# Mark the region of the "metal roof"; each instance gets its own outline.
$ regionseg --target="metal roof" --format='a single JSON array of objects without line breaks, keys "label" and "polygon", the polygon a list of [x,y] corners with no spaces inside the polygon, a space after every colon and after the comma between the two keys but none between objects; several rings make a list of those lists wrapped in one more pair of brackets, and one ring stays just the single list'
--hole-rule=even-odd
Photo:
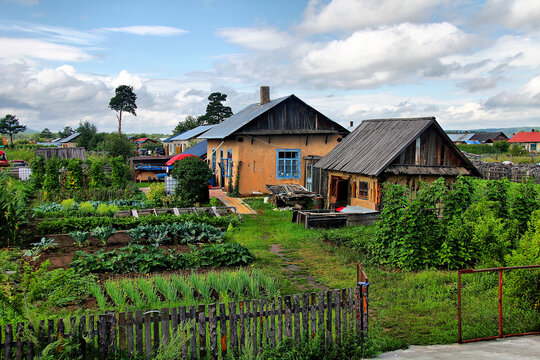
[{"label": "metal roof", "polygon": [[202,125],[195,128],[173,136],[165,140],[163,141],[165,142],[178,141],[185,141],[196,137],[200,135],[217,126],[217,124],[212,124],[214,125]]},{"label": "metal roof", "polygon": [[80,134],[79,132],[76,132],[71,135],[63,139],[59,140],[60,143],[65,143],[69,142],[74,139],[81,135]]},{"label": "metal roof", "polygon": [[490,140],[495,139],[500,136],[504,137],[504,138],[508,139],[508,137],[502,132],[488,132],[484,133],[476,133],[468,140],[477,140],[481,143],[485,143]]},{"label": "metal roof", "polygon": [[203,157],[207,152],[207,140],[203,140],[203,141],[189,148],[180,154],[189,154],[194,155],[198,157]]},{"label": "metal roof", "polygon": [[[432,116],[423,118],[385,119],[365,120],[337,146],[318,162],[315,166],[319,168],[374,176],[379,176],[391,163],[403,151],[418,137],[433,124],[438,128],[440,135],[444,138],[445,134]],[[475,171],[472,164],[455,146],[448,138],[448,141],[463,161]]]},{"label": "metal roof", "polygon": [[456,142],[464,142],[471,139],[475,134],[476,133],[460,133],[456,134],[447,134],[451,141]]},{"label": "metal roof", "polygon": [[239,112],[235,114],[216,126],[199,137],[203,139],[222,139],[230,135],[260,115],[286,100],[295,95],[291,95],[273,100],[262,105],[259,103],[255,103],[248,106]]}]

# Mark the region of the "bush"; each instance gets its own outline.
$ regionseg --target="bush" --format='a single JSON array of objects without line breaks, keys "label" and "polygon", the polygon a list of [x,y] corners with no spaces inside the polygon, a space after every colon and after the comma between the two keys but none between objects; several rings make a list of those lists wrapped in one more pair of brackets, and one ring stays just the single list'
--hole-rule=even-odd
[{"label": "bush", "polygon": [[92,161],[90,166],[89,179],[89,188],[99,188],[106,187],[108,182],[103,168],[104,164],[103,160],[99,159]]},{"label": "bush", "polygon": [[79,211],[84,215],[89,215],[95,213],[96,211],[93,204],[87,201],[88,202],[83,202],[78,205],[79,207]]},{"label": "bush", "polygon": [[113,187],[122,187],[126,186],[129,180],[130,176],[130,171],[125,159],[121,156],[110,158],[109,162],[111,167],[111,182]]},{"label": "bush", "polygon": [[188,157],[176,162],[171,174],[178,180],[178,184],[175,190],[176,194],[183,200],[193,204],[196,202],[205,203],[209,201],[208,182],[212,177],[212,172],[206,163],[197,157]]},{"label": "bush", "polygon": [[40,189],[43,187],[43,183],[45,178],[45,160],[43,155],[41,155],[34,159],[31,163],[31,169],[32,173],[31,174],[30,181],[34,189]]},{"label": "bush", "polygon": [[164,183],[151,183],[148,191],[146,195],[149,207],[163,207],[166,202],[167,196]]},{"label": "bush", "polygon": [[24,202],[25,197],[21,188],[16,185],[17,180],[12,179],[5,175],[0,175],[0,187],[3,189],[0,192],[0,238],[6,242],[8,246],[17,244],[19,238],[22,225],[28,221],[25,200]]},{"label": "bush", "polygon": [[44,190],[49,193],[56,190],[60,188],[59,175],[59,161],[57,156],[55,155],[47,161],[46,166],[46,170],[45,177],[43,185]]},{"label": "bush", "polygon": [[79,158],[74,158],[69,160],[67,167],[67,171],[65,175],[64,187],[68,189],[77,189],[83,187],[83,181],[82,162]]},{"label": "bush", "polygon": [[64,211],[71,211],[76,209],[76,204],[75,200],[71,199],[67,199],[63,201],[62,200],[61,205]]}]

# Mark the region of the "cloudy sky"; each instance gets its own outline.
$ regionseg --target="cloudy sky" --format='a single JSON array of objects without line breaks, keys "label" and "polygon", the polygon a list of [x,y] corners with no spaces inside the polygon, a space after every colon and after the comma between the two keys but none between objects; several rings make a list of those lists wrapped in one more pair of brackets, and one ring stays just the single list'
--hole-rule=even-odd
[{"label": "cloudy sky", "polygon": [[210,92],[219,91],[228,94],[227,104],[236,112],[258,100],[259,85],[270,85],[272,99],[293,93],[323,113],[344,125],[369,118],[435,116],[445,129],[462,129],[540,125],[540,1],[534,0],[304,0],[256,0],[128,1],[0,0],[0,116],[11,112],[32,129],[76,127],[81,120],[95,123],[100,131],[113,131],[118,128],[115,113],[107,107],[117,85],[132,84],[137,95],[137,116],[126,115],[123,122],[123,131],[170,133],[176,124],[187,115],[203,115]]}]

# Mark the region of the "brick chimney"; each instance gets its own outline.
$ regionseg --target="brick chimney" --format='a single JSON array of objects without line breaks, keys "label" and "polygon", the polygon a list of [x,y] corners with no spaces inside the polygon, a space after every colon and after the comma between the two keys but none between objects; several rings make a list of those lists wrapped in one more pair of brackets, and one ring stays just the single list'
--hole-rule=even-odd
[{"label": "brick chimney", "polygon": [[350,121],[350,127],[353,127],[354,123],[353,121]]},{"label": "brick chimney", "polygon": [[260,105],[263,105],[269,102],[270,102],[270,87],[268,86],[261,86],[260,89]]}]

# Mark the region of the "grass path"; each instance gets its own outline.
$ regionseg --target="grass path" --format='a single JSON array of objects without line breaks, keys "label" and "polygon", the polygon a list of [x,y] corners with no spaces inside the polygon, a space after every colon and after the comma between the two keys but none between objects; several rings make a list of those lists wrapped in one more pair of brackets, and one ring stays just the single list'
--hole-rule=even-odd
[{"label": "grass path", "polygon": [[[254,266],[280,279],[282,292],[288,294],[354,286],[356,277],[355,261],[360,259],[371,282],[370,291],[371,335],[381,339],[400,339],[409,344],[422,345],[456,343],[457,339],[457,276],[455,271],[434,270],[413,272],[398,271],[374,266],[364,254],[356,253],[348,248],[335,246],[320,239],[320,233],[316,230],[307,230],[291,222],[291,211],[282,212],[266,210],[262,214],[246,217],[242,225],[229,236],[251,250],[257,258]],[[497,280],[472,276],[464,281],[464,336],[469,338],[497,334],[497,325],[493,321],[497,315]],[[529,331],[539,318],[528,320],[532,316],[507,313],[507,330]]]}]

